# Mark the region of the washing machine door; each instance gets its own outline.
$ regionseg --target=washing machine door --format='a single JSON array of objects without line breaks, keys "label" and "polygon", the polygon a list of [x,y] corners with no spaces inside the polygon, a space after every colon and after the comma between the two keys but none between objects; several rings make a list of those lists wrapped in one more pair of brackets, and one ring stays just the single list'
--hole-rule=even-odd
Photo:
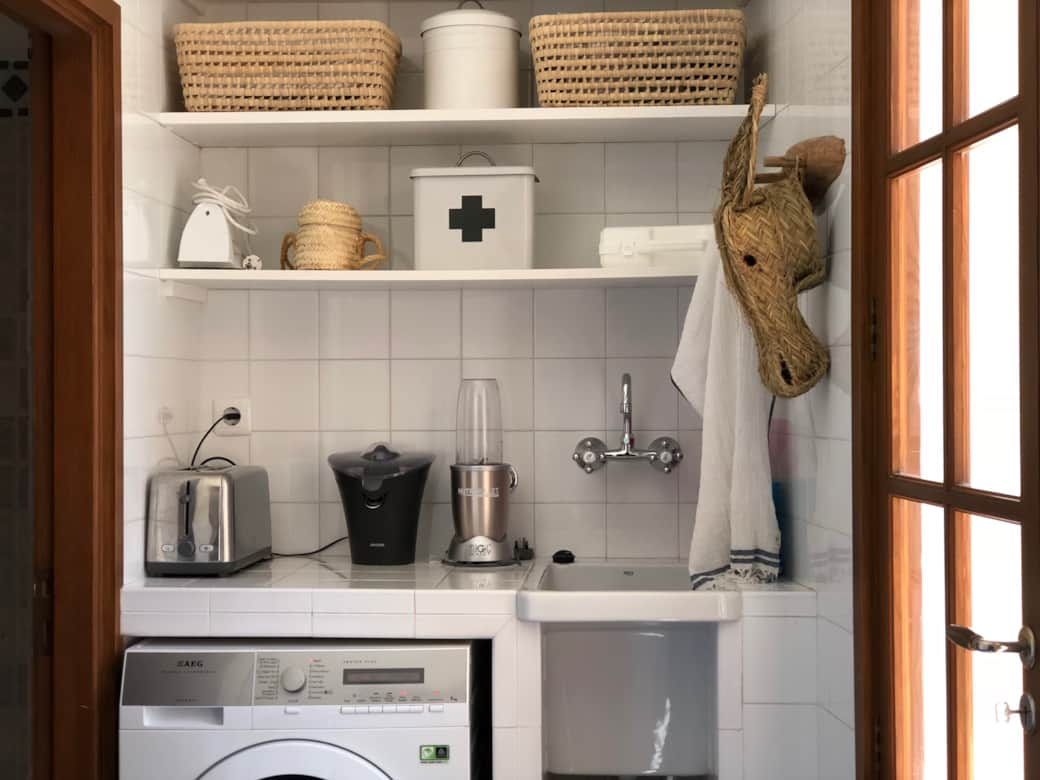
[{"label": "washing machine door", "polygon": [[393,780],[372,763],[352,752],[326,743],[304,740],[279,740],[252,746],[230,755],[211,767],[200,776],[199,780]]}]

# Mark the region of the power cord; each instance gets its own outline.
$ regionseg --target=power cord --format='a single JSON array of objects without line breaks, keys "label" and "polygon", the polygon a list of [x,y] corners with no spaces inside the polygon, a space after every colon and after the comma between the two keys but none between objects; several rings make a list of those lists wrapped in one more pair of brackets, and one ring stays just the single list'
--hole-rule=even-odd
[{"label": "power cord", "polygon": [[311,551],[291,554],[273,553],[273,557],[283,558],[288,557],[300,557],[314,555],[320,553],[337,544],[347,539],[347,536],[343,536],[330,542],[323,546]]},{"label": "power cord", "polygon": [[[241,413],[238,409],[232,408],[228,408],[222,415],[218,417],[200,439],[189,464],[189,468],[194,468],[198,456],[204,443],[208,437],[221,422],[226,422],[230,425],[236,425],[241,419]],[[214,456],[214,458],[207,459],[204,463],[217,458],[230,461],[230,460],[221,456]]]}]

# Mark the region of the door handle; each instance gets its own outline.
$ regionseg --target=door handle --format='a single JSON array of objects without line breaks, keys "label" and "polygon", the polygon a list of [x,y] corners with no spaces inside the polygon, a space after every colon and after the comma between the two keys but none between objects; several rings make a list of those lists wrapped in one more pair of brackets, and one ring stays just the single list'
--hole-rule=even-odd
[{"label": "door handle", "polygon": [[1034,632],[1028,627],[1024,627],[1019,631],[1018,641],[995,641],[986,639],[967,627],[953,624],[948,626],[946,632],[948,640],[960,647],[970,651],[988,653],[1015,653],[1020,657],[1023,667],[1028,670],[1034,668],[1036,661],[1036,642]]}]

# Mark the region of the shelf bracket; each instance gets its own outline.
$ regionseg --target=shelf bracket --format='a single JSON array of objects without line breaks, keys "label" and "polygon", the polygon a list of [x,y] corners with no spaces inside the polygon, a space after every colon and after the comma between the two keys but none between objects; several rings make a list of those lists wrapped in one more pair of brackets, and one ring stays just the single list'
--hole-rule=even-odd
[{"label": "shelf bracket", "polygon": [[205,288],[176,281],[168,280],[164,280],[160,282],[162,296],[166,298],[174,298],[200,304],[205,304],[208,299],[208,294]]}]

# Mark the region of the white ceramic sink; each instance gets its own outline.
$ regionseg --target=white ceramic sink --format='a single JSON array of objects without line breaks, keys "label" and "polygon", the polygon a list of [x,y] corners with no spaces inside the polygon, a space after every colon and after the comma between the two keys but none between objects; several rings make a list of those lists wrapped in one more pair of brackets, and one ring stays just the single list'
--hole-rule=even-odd
[{"label": "white ceramic sink", "polygon": [[719,622],[739,619],[741,610],[741,594],[737,591],[691,591],[687,567],[673,563],[623,562],[603,562],[547,565],[539,577],[537,572],[518,594],[518,615],[521,620],[536,622]]}]

